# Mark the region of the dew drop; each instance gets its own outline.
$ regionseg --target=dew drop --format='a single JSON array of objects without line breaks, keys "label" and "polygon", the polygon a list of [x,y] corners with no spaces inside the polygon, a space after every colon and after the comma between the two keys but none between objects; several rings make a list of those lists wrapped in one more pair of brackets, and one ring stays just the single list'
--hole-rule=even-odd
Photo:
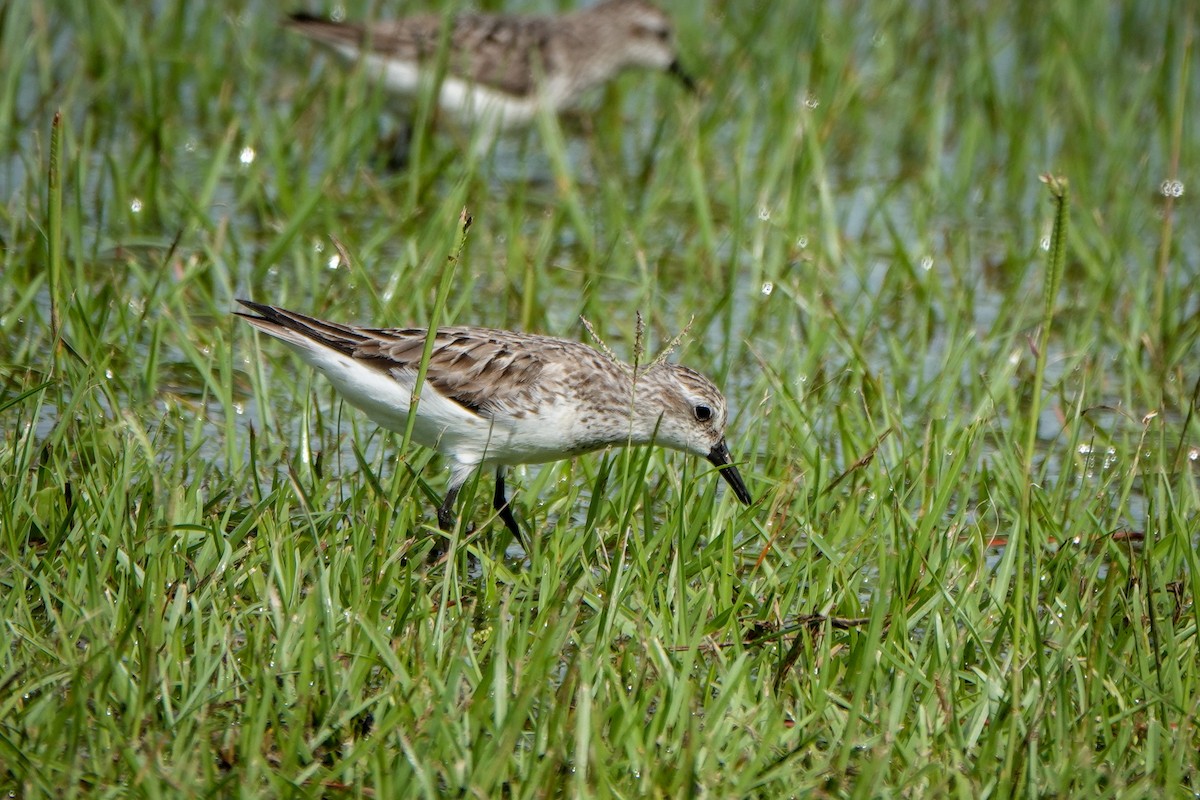
[{"label": "dew drop", "polygon": [[139,198],[134,198],[130,205],[131,212],[136,214],[141,212],[143,209],[143,201]]},{"label": "dew drop", "polygon": [[1160,192],[1164,197],[1173,198],[1177,198],[1183,196],[1184,192],[1184,186],[1183,182],[1175,179],[1167,179],[1162,182],[1160,186]]},{"label": "dew drop", "polygon": [[256,152],[252,147],[246,146],[241,151],[239,155],[239,162],[244,165],[249,165],[253,163],[256,157]]}]

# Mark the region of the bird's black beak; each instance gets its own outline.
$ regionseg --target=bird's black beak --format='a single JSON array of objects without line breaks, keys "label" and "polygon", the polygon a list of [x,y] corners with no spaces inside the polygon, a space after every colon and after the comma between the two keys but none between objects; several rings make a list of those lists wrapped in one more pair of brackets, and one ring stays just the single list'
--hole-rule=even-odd
[{"label": "bird's black beak", "polygon": [[689,92],[695,93],[697,89],[696,83],[689,73],[686,72],[678,59],[671,63],[667,69],[667,73],[679,80]]},{"label": "bird's black beak", "polygon": [[731,458],[725,440],[721,439],[713,447],[707,457],[708,461],[718,468],[722,477],[727,481],[735,495],[744,504],[749,505],[754,501]]}]

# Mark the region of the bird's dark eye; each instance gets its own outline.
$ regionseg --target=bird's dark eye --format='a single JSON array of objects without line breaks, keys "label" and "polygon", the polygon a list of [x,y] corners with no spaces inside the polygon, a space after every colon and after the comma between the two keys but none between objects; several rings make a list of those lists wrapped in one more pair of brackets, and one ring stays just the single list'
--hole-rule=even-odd
[{"label": "bird's dark eye", "polygon": [[695,418],[699,421],[708,421],[712,416],[712,409],[706,405],[697,405],[694,409]]},{"label": "bird's dark eye", "polygon": [[635,35],[646,38],[654,38],[665,43],[669,41],[671,37],[671,29],[668,27],[656,27],[649,25],[637,25],[634,29]]}]

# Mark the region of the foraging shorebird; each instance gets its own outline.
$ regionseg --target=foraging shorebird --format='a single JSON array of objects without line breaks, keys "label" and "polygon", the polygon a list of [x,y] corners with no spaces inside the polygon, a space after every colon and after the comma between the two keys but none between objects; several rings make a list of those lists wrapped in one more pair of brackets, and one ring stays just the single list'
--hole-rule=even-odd
[{"label": "foraging shorebird", "polygon": [[[449,457],[451,474],[447,492],[437,512],[440,529],[451,532],[455,525],[454,504],[461,487],[476,470],[494,468],[497,475],[493,506],[512,534],[529,549],[506,498],[504,475],[506,466],[554,461],[613,446],[655,444],[703,457],[715,466],[742,504],[753,500],[730,454],[725,439],[727,404],[721,392],[709,379],[689,368],[660,360],[638,369],[577,341],[519,332],[472,327],[442,327],[435,331],[411,439]],[[238,300],[252,313],[236,312],[257,329],[283,341],[306,362],[326,376],[347,401],[363,411],[373,422],[391,431],[405,432],[428,333],[424,328],[370,328],[332,323],[270,305]]]}]

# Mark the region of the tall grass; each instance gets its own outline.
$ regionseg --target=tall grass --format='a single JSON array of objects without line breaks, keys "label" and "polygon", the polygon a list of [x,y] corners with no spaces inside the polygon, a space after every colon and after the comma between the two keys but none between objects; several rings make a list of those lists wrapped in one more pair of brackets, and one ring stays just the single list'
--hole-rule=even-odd
[{"label": "tall grass", "polygon": [[[699,97],[656,75],[627,75],[594,97],[586,112],[539,123],[478,159],[421,116],[408,171],[386,171],[387,96],[278,29],[276,6],[164,3],[145,8],[99,0],[7,5],[0,16],[0,786],[13,795],[538,796],[1181,796],[1198,791],[1197,545],[1200,360],[1192,164],[1199,162],[1194,4],[754,4],[670,4]],[[281,347],[257,339],[229,313],[241,295],[348,322],[485,324],[584,338],[581,314],[622,357],[634,356],[637,311],[645,314],[651,355],[695,317],[678,359],[716,377],[734,405],[729,443],[759,502],[742,509],[705,462],[642,447],[513,472],[509,490],[534,543],[522,554],[490,509],[491,475],[465,486],[450,558],[430,565],[446,469],[440,458],[377,429]],[[348,18],[400,12],[351,2]]]}]

